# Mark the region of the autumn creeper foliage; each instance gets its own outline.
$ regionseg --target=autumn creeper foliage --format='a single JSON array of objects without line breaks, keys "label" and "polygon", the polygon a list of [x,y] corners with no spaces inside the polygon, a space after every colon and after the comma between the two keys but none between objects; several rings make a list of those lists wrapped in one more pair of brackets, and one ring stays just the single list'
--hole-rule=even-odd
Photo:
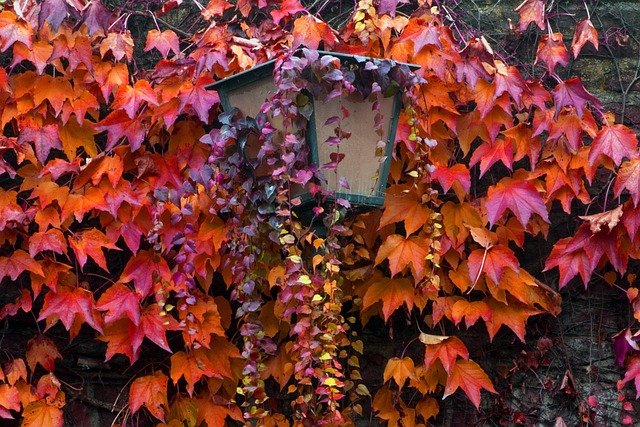
[{"label": "autumn creeper foliage", "polygon": [[[189,38],[155,19],[185,7],[172,0],[142,12],[159,27],[148,32],[145,46],[137,46],[128,29],[129,11],[112,12],[98,0],[3,2],[0,14],[0,123],[0,277],[4,293],[15,300],[0,307],[0,316],[9,326],[29,312],[39,331],[18,354],[4,353],[0,374],[0,418],[20,418],[24,427],[61,427],[68,393],[55,365],[68,356],[50,332],[66,330],[70,341],[84,333],[103,343],[104,359],[128,358],[133,376],[117,406],[126,404],[115,422],[133,426],[145,419],[157,426],[221,426],[226,422],[270,426],[351,425],[369,406],[380,422],[392,426],[427,425],[459,389],[480,410],[483,390],[490,395],[497,392],[491,377],[476,361],[456,331],[484,325],[490,342],[500,332],[524,342],[530,316],[559,313],[562,287],[590,284],[595,272],[610,271],[640,320],[640,294],[628,270],[640,257],[640,159],[636,134],[613,119],[577,78],[563,80],[555,73],[589,43],[598,49],[598,35],[588,16],[578,22],[568,51],[563,35],[547,29],[544,0],[525,0],[518,8],[518,31],[541,31],[536,61],[545,79],[525,80],[517,68],[496,57],[484,37],[461,41],[442,21],[437,6],[424,0],[406,14],[396,13],[397,1],[360,0],[347,24],[338,31],[305,10],[297,0],[212,0],[201,9],[200,30]],[[400,86],[406,89],[384,208],[360,214],[344,201],[316,205],[314,212],[328,227],[325,235],[298,218],[295,185],[307,185],[320,201],[330,196],[316,184],[343,160],[339,155],[320,167],[307,164],[303,122],[311,114],[301,88],[321,100],[344,97],[356,91],[374,98]],[[389,325],[395,316],[417,322],[415,346],[420,346],[420,359],[404,355],[387,360],[380,388],[370,390],[362,380],[360,361],[367,344],[358,332],[376,315]],[[256,118],[221,112],[219,96],[209,84],[275,58],[276,91]],[[558,283],[542,283],[521,262],[528,247],[548,237],[550,225],[564,213],[579,222],[575,230],[553,244],[543,269],[559,272]],[[640,351],[634,322],[613,339],[618,364],[624,367],[618,389],[633,381],[640,397]],[[419,65],[416,75],[369,70],[362,74],[314,50],[335,51]],[[148,70],[138,69],[136,54],[155,51],[160,59]],[[336,145],[349,143],[350,134],[335,117]],[[258,141],[259,155],[250,159],[237,148]],[[286,395],[285,405],[269,402],[271,391]],[[607,192],[595,199],[593,188]]]}]

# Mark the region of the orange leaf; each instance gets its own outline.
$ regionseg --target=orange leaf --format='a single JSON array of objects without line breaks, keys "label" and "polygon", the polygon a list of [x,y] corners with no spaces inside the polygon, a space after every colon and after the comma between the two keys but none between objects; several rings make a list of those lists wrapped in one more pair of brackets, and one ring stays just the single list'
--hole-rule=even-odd
[{"label": "orange leaf", "polygon": [[168,408],[167,393],[167,389],[168,377],[164,375],[161,371],[155,371],[152,375],[140,377],[133,381],[130,388],[129,397],[129,404],[133,413],[137,412],[140,408],[144,405],[155,418],[164,421],[165,412],[165,408]]},{"label": "orange leaf", "polygon": [[445,387],[443,398],[447,397],[454,393],[460,387],[464,391],[475,406],[479,409],[480,401],[480,390],[484,389],[492,393],[497,393],[487,375],[478,364],[471,360],[457,360],[447,379],[447,383]]},{"label": "orange leaf", "polygon": [[327,49],[335,44],[336,38],[331,28],[327,24],[310,14],[307,14],[296,19],[293,28],[293,39],[292,48],[296,48],[302,45],[310,49],[314,50],[318,49],[320,42],[324,42],[324,48]]},{"label": "orange leaf", "polygon": [[369,285],[363,297],[363,310],[371,306],[381,300],[383,305],[382,311],[386,322],[396,309],[405,304],[406,304],[410,311],[413,307],[414,301],[415,289],[411,282],[407,279],[403,278],[396,279],[384,277]]},{"label": "orange leaf", "polygon": [[116,61],[120,61],[125,56],[127,61],[131,62],[133,57],[133,48],[134,44],[133,40],[129,34],[124,32],[110,32],[104,40],[100,44],[100,54],[103,59],[107,52],[111,52]]},{"label": "orange leaf", "polygon": [[276,356],[271,357],[265,361],[266,368],[262,374],[263,380],[271,376],[277,381],[281,389],[288,383],[293,373],[293,362],[291,358],[291,349],[294,343],[291,342],[281,345]]},{"label": "orange leaf", "polygon": [[175,386],[183,376],[187,384],[187,391],[191,397],[194,391],[194,386],[202,377],[209,378],[224,378],[217,371],[217,367],[213,365],[205,353],[200,348],[187,353],[180,351],[171,356],[171,367],[170,376]]},{"label": "orange leaf", "polygon": [[439,359],[447,373],[450,374],[451,370],[459,356],[466,360],[470,357],[468,350],[462,341],[456,337],[442,337],[425,334],[421,334],[420,339],[425,345],[425,349],[424,362],[427,369],[431,368],[436,359]]},{"label": "orange leaf", "polygon": [[418,193],[414,187],[410,187],[406,185],[394,185],[388,189],[384,204],[384,212],[380,221],[379,228],[397,222],[404,221],[406,234],[408,236],[423,226],[429,218],[431,211],[426,205],[422,203],[422,196]]},{"label": "orange leaf", "polygon": [[388,260],[392,276],[394,276],[401,272],[404,268],[410,265],[414,278],[417,281],[424,277],[425,260],[429,252],[429,244],[422,238],[417,236],[413,236],[406,238],[400,235],[395,234],[387,237],[379,249],[378,253],[375,260],[375,266],[386,260]]},{"label": "orange leaf", "polygon": [[91,229],[77,232],[69,237],[69,243],[76,256],[81,269],[83,268],[87,261],[89,255],[104,271],[109,271],[106,264],[106,260],[101,248],[120,250],[115,244],[100,231],[92,227]]},{"label": "orange leaf", "polygon": [[12,419],[13,417],[9,411],[9,410],[18,411],[20,410],[20,394],[18,389],[8,384],[0,384],[0,418],[7,418]]},{"label": "orange leaf", "polygon": [[39,400],[30,403],[25,407],[22,415],[23,419],[21,427],[63,427],[63,412],[58,406],[45,403],[44,401]]},{"label": "orange leaf", "polygon": [[145,80],[138,80],[133,87],[126,85],[121,85],[116,92],[115,98],[110,107],[114,110],[121,109],[125,111],[129,117],[129,118],[134,119],[139,108],[144,100],[147,104],[158,106],[158,97],[149,83]]},{"label": "orange leaf", "polygon": [[31,48],[32,44],[32,35],[33,31],[28,21],[18,18],[12,11],[5,10],[0,13],[0,41],[2,42],[0,46],[0,51],[4,52],[16,42],[23,42],[27,47]]},{"label": "orange leaf", "polygon": [[392,377],[401,390],[407,379],[415,377],[415,368],[413,360],[407,356],[402,359],[394,357],[387,361],[383,376],[383,381],[386,383]]},{"label": "orange leaf", "polygon": [[485,301],[491,310],[492,315],[490,321],[485,321],[486,326],[491,340],[493,339],[502,325],[508,326],[522,342],[525,342],[525,325],[528,318],[533,315],[541,313],[539,310],[532,309],[517,301],[509,301],[509,305],[504,304],[492,298],[485,298]]},{"label": "orange leaf", "polygon": [[65,77],[53,77],[48,75],[44,75],[37,78],[34,85],[34,103],[36,107],[46,100],[47,100],[57,115],[59,114],[65,101],[73,94],[73,89],[71,83]]},{"label": "orange leaf", "polygon": [[50,372],[54,371],[55,363],[55,359],[62,359],[62,355],[60,354],[56,345],[53,341],[41,333],[40,335],[30,339],[27,343],[26,359],[30,369],[33,373],[36,368],[37,364],[39,364],[46,370]]},{"label": "orange leaf", "polygon": [[481,301],[476,301],[470,302],[466,300],[459,300],[452,306],[451,311],[452,319],[457,326],[461,322],[462,318],[465,318],[465,325],[467,329],[474,325],[481,316],[486,321],[491,321],[491,311],[485,302]]},{"label": "orange leaf", "polygon": [[586,42],[590,42],[598,51],[599,46],[598,35],[597,31],[594,27],[590,19],[583,19],[576,25],[571,46],[571,51],[576,59]]}]

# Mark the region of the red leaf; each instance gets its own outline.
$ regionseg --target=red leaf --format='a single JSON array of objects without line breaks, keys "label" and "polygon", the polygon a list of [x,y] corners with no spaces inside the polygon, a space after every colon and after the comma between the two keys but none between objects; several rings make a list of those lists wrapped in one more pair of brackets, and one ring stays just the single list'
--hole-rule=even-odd
[{"label": "red leaf", "polygon": [[307,14],[298,18],[294,21],[293,32],[293,37],[292,48],[303,46],[313,50],[318,49],[320,42],[324,42],[324,48],[327,49],[333,46],[336,42],[336,38],[331,28],[327,24],[310,14]]},{"label": "red leaf", "polygon": [[589,101],[598,108],[601,108],[600,101],[586,90],[578,78],[573,78],[559,83],[552,91],[553,96],[556,104],[556,117],[561,109],[566,106],[575,106],[577,115],[582,118],[584,108]]},{"label": "red leaf", "polygon": [[444,337],[431,335],[422,333],[419,340],[425,344],[425,351],[424,360],[425,366],[428,370],[432,366],[436,359],[440,360],[446,372],[450,374],[451,370],[459,356],[466,360],[470,357],[468,350],[462,341],[456,337]]},{"label": "red leaf", "polygon": [[486,204],[487,214],[489,221],[491,225],[495,224],[502,216],[508,207],[524,227],[526,227],[533,213],[537,213],[545,222],[549,223],[548,213],[543,200],[536,188],[528,182],[505,177],[495,185],[490,187],[488,191]]},{"label": "red leaf", "polygon": [[26,271],[28,271],[40,276],[45,276],[45,275],[39,263],[31,258],[24,250],[18,249],[9,257],[0,257],[0,280],[8,276],[14,281],[16,281],[19,275]]},{"label": "red leaf", "polygon": [[586,43],[590,42],[597,51],[599,47],[598,34],[590,19],[582,19],[576,26],[572,41],[571,48],[574,58],[576,58]]},{"label": "red leaf", "polygon": [[105,323],[111,323],[125,315],[137,326],[140,321],[140,302],[141,298],[139,293],[131,291],[128,287],[121,283],[116,283],[105,291],[97,302],[96,308],[101,311],[107,311],[104,318]]},{"label": "red leaf", "polygon": [[147,52],[154,48],[158,50],[162,55],[166,59],[170,50],[171,50],[176,54],[180,54],[179,39],[175,32],[171,30],[167,30],[160,32],[154,28],[147,33],[146,44],[144,51]]},{"label": "red leaf", "polygon": [[285,0],[279,4],[279,9],[275,9],[270,12],[271,15],[275,24],[279,24],[282,19],[286,17],[292,16],[300,12],[306,11],[306,9],[302,6],[298,0]]},{"label": "red leaf", "polygon": [[636,207],[640,201],[640,159],[636,158],[633,158],[629,161],[625,161],[621,166],[618,172],[614,186],[614,193],[616,197],[619,197],[624,189],[628,190],[632,197],[634,207]]},{"label": "red leaf", "polygon": [[57,229],[50,229],[45,232],[34,232],[29,238],[29,255],[33,258],[40,252],[49,250],[59,254],[67,254],[67,242],[62,232]]},{"label": "red leaf", "polygon": [[184,110],[186,106],[190,106],[197,117],[204,123],[209,123],[209,113],[213,105],[220,102],[219,98],[216,92],[206,90],[206,86],[214,81],[209,77],[199,77],[195,84],[188,82],[184,83],[178,96],[180,100],[180,110]]},{"label": "red leaf", "polygon": [[106,264],[106,260],[101,248],[116,250],[120,250],[117,246],[100,231],[94,228],[77,232],[69,237],[69,243],[75,254],[81,269],[83,268],[87,261],[89,255],[104,271],[109,271]]},{"label": "red leaf", "polygon": [[570,56],[564,44],[562,37],[562,33],[551,33],[542,35],[538,46],[535,63],[536,64],[543,60],[547,66],[547,70],[551,75],[554,71],[558,63],[564,67],[569,63]]},{"label": "red leaf", "polygon": [[106,151],[110,150],[116,146],[119,140],[125,136],[128,140],[132,151],[137,151],[144,140],[146,133],[146,128],[143,122],[137,119],[131,119],[124,110],[115,110],[99,122],[92,127],[97,131],[108,131]]},{"label": "red leaf", "polygon": [[173,317],[166,315],[162,315],[163,311],[157,304],[153,304],[144,309],[139,324],[130,334],[130,338],[134,353],[137,353],[145,337],[149,339],[163,349],[171,353],[171,350],[166,339],[166,332],[169,330],[174,330],[178,329],[177,323]]},{"label": "red leaf", "polygon": [[462,164],[456,164],[450,167],[437,163],[436,162],[434,172],[431,173],[431,177],[439,182],[446,194],[454,183],[458,182],[467,193],[470,189],[470,184],[471,180],[470,176],[470,172],[466,165]]},{"label": "red leaf", "polygon": [[520,14],[519,27],[520,31],[525,31],[531,22],[534,22],[541,30],[545,30],[545,4],[544,0],[524,0],[514,11]]},{"label": "red leaf", "polygon": [[589,153],[589,164],[594,165],[599,155],[604,154],[613,160],[616,165],[619,165],[624,157],[633,158],[638,156],[638,141],[635,133],[624,125],[616,124],[617,125],[603,127],[592,142],[591,149]]},{"label": "red leaf", "polygon": [[410,265],[415,280],[419,280],[424,276],[425,258],[429,253],[429,245],[424,239],[417,236],[412,236],[406,239],[400,235],[395,234],[387,237],[381,246],[376,257],[375,266],[388,259],[392,276],[394,276]]},{"label": "red leaf", "polygon": [[544,272],[554,267],[558,267],[560,271],[560,276],[559,289],[561,289],[574,277],[579,274],[581,277],[586,288],[590,280],[592,273],[604,252],[600,246],[594,244],[593,235],[590,231],[588,224],[583,224],[573,237],[560,239],[554,246],[546,261]]},{"label": "red leaf", "polygon": [[634,381],[636,388],[636,399],[640,399],[640,356],[636,355],[630,359],[627,365],[627,369],[624,377],[621,382],[623,385],[632,380]]},{"label": "red leaf", "polygon": [[35,147],[36,155],[40,163],[45,164],[51,149],[62,149],[62,145],[59,136],[59,129],[57,124],[44,125],[30,124],[23,123],[23,125],[18,138],[18,144],[25,142],[33,142]]},{"label": "red leaf", "polygon": [[485,142],[475,150],[469,162],[469,166],[473,166],[480,161],[480,173],[479,177],[482,177],[486,173],[489,168],[499,160],[510,170],[512,169],[513,159],[513,144],[511,140],[501,138],[497,138],[493,143]]},{"label": "red leaf", "polygon": [[154,417],[162,421],[165,419],[165,408],[168,408],[167,391],[168,377],[160,371],[155,371],[153,375],[145,376],[135,379],[131,385],[129,393],[129,403],[132,413],[136,412],[144,405]]},{"label": "red leaf", "polygon": [[133,58],[133,50],[134,42],[130,35],[126,32],[109,32],[107,36],[100,44],[100,56],[104,59],[107,52],[111,52],[116,61],[120,61],[122,58],[126,58],[127,61],[131,62]]},{"label": "red leaf", "polygon": [[448,377],[444,392],[443,399],[454,393],[460,387],[464,391],[475,406],[479,409],[480,401],[480,390],[484,389],[492,393],[497,394],[488,376],[477,363],[471,360],[457,360]]},{"label": "red leaf", "polygon": [[142,251],[131,258],[125,267],[119,281],[125,283],[133,281],[136,290],[142,298],[146,297],[152,289],[154,284],[166,281],[171,280],[171,272],[165,260],[160,256],[152,251]]},{"label": "red leaf", "polygon": [[103,333],[102,329],[100,317],[95,307],[93,297],[93,293],[85,289],[79,288],[73,288],[65,286],[59,286],[57,292],[49,291],[44,298],[44,303],[39,315],[38,321],[46,319],[48,329],[60,320],[68,331],[70,330],[76,319],[86,323],[98,332]]},{"label": "red leaf", "polygon": [[56,345],[54,342],[43,334],[42,334],[30,339],[27,343],[26,359],[30,369],[33,373],[36,368],[37,364],[39,364],[46,370],[53,373],[55,366],[55,359],[62,359],[62,355],[60,354]]}]

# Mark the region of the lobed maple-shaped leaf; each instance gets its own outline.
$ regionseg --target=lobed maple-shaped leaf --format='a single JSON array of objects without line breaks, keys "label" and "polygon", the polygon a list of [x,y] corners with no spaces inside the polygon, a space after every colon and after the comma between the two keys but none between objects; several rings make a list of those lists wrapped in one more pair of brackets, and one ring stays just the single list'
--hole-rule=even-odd
[{"label": "lobed maple-shaped leaf", "polygon": [[0,310],[0,320],[1,320],[9,316],[15,316],[21,308],[26,314],[32,310],[33,300],[31,293],[28,289],[22,289],[20,296],[17,297],[13,303],[5,303]]},{"label": "lobed maple-shaped leaf", "polygon": [[638,156],[638,140],[636,134],[629,128],[621,124],[604,126],[597,134],[592,143],[588,158],[591,165],[594,165],[599,155],[604,154],[613,160],[616,165],[620,165],[624,157],[630,158],[634,158]]},{"label": "lobed maple-shaped leaf", "polygon": [[487,321],[491,321],[492,315],[490,309],[484,301],[472,301],[470,302],[464,299],[462,299],[455,302],[451,308],[451,319],[457,327],[464,317],[467,330],[472,326],[481,318]]},{"label": "lobed maple-shaped leaf", "polygon": [[294,367],[291,355],[291,348],[294,344],[290,342],[280,346],[276,355],[267,359],[265,362],[265,369],[262,374],[262,378],[266,379],[270,376],[276,380],[280,386],[281,391],[289,381],[293,373]]},{"label": "lobed maple-shaped leaf", "polygon": [[65,102],[73,92],[72,86],[69,80],[63,77],[53,77],[48,75],[44,75],[37,78],[34,84],[34,103],[37,107],[46,100],[51,105],[57,117],[60,113]]},{"label": "lobed maple-shaped leaf", "polygon": [[598,51],[599,47],[598,34],[590,19],[586,18],[579,21],[576,25],[571,46],[571,50],[575,59],[577,57],[584,46],[589,41]]},{"label": "lobed maple-shaped leaf", "polygon": [[136,378],[132,383],[129,392],[129,403],[132,413],[136,412],[144,405],[154,417],[162,421],[165,421],[165,409],[169,408],[167,397],[167,386],[169,378],[160,371],[156,371],[151,375]]},{"label": "lobed maple-shaped leaf", "polygon": [[524,0],[514,11],[519,13],[520,17],[519,22],[519,27],[520,31],[525,31],[531,22],[534,22],[541,30],[545,30],[545,4],[544,0]]},{"label": "lobed maple-shaped leaf", "polygon": [[463,190],[469,193],[471,181],[470,172],[466,165],[462,164],[455,164],[450,167],[437,163],[435,165],[435,169],[431,174],[431,178],[439,182],[445,193],[449,191],[456,182],[460,184]]},{"label": "lobed maple-shaped leaf", "polygon": [[542,35],[537,50],[535,64],[544,61],[550,74],[554,72],[555,68],[559,64],[566,67],[570,58],[569,52],[567,50],[562,38],[562,33],[551,33]]},{"label": "lobed maple-shaped leaf", "polygon": [[480,162],[480,173],[479,177],[481,177],[487,172],[489,168],[499,160],[510,170],[512,169],[513,161],[513,144],[510,139],[501,138],[497,138],[493,143],[489,142],[485,142],[478,147],[474,152],[469,162],[469,166],[473,166],[479,162]]},{"label": "lobed maple-shaped leaf", "polygon": [[405,267],[410,266],[415,280],[417,281],[424,277],[425,264],[425,260],[429,252],[429,245],[424,239],[418,236],[413,236],[406,238],[400,235],[395,234],[387,237],[379,249],[375,261],[375,266],[386,260],[388,260],[392,276],[394,276],[401,272]]},{"label": "lobed maple-shaped leaf", "polygon": [[581,277],[586,288],[590,280],[592,274],[603,254],[603,250],[595,242],[593,234],[591,233],[587,224],[583,224],[572,237],[560,239],[554,246],[546,261],[544,272],[558,266],[560,273],[559,289],[561,289],[574,277],[579,274]]},{"label": "lobed maple-shaped leaf", "polygon": [[19,389],[8,384],[0,384],[0,418],[14,419],[13,415],[8,411],[12,410],[18,412],[20,411],[21,404],[20,395]]},{"label": "lobed maple-shaped leaf", "polygon": [[385,209],[381,218],[379,228],[397,222],[404,221],[405,228],[407,236],[419,229],[426,223],[432,211],[423,203],[421,195],[414,187],[410,187],[406,185],[394,185],[387,190],[388,197],[385,197],[384,208]]},{"label": "lobed maple-shaped leaf", "polygon": [[636,399],[640,399],[640,356],[636,355],[630,358],[629,362],[627,363],[627,367],[624,378],[621,380],[621,384],[625,384],[632,380],[633,380],[636,388]]},{"label": "lobed maple-shaped leaf", "polygon": [[115,110],[99,122],[92,127],[98,131],[107,131],[107,145],[105,148],[107,151],[113,149],[118,143],[121,138],[126,137],[131,147],[131,151],[137,151],[140,147],[146,136],[146,129],[145,125],[141,120],[130,118],[124,110]]},{"label": "lobed maple-shaped leaf", "polygon": [[533,309],[517,301],[510,301],[506,304],[489,297],[484,299],[491,311],[491,321],[485,321],[491,342],[503,324],[508,326],[524,344],[525,341],[525,325],[528,318],[533,315],[541,313],[539,310]]},{"label": "lobed maple-shaped leaf", "polygon": [[160,307],[156,304],[152,304],[145,308],[141,314],[140,322],[137,326],[130,323],[129,332],[129,337],[133,351],[133,354],[137,354],[140,347],[144,339],[147,338],[167,352],[171,352],[166,336],[167,331],[180,329],[176,321],[173,317],[166,315]]},{"label": "lobed maple-shaped leaf", "polygon": [[139,108],[143,101],[151,105],[158,106],[158,102],[157,95],[151,86],[148,81],[142,79],[137,81],[133,87],[129,85],[120,85],[116,93],[115,98],[110,107],[115,110],[120,109],[124,110],[130,119],[134,119]]},{"label": "lobed maple-shaped leaf", "polygon": [[16,16],[14,13],[8,10],[0,11],[0,51],[4,52],[15,43],[18,42],[24,43],[27,47],[31,47],[33,31],[29,22]]},{"label": "lobed maple-shaped leaf", "polygon": [[38,27],[42,29],[44,22],[49,22],[55,32],[57,32],[60,26],[69,14],[70,6],[63,0],[43,0],[40,6],[40,12],[38,15]]},{"label": "lobed maple-shaped leaf", "polygon": [[306,10],[302,4],[297,0],[285,0],[279,3],[279,8],[271,11],[270,13],[272,17],[275,24],[280,24],[281,20],[287,17],[293,16],[300,12],[305,12]]},{"label": "lobed maple-shaped leaf", "polygon": [[133,58],[133,48],[134,44],[133,40],[128,32],[109,32],[107,36],[100,44],[100,54],[103,59],[108,52],[111,52],[116,61],[120,61],[122,58],[126,58],[127,61],[131,62]]},{"label": "lobed maple-shaped leaf", "polygon": [[579,78],[573,78],[560,83],[551,91],[556,105],[556,117],[561,109],[566,106],[574,106],[579,117],[582,118],[584,108],[588,102],[592,103],[596,108],[601,108],[600,101],[585,89]]},{"label": "lobed maple-shaped leaf", "polygon": [[129,260],[118,281],[125,283],[133,281],[136,290],[142,298],[146,297],[152,289],[154,284],[171,280],[171,272],[165,259],[153,251],[140,251]]},{"label": "lobed maple-shaped leaf", "polygon": [[512,250],[505,246],[499,244],[487,249],[478,249],[472,252],[468,258],[468,264],[469,274],[472,284],[476,282],[482,272],[486,273],[489,278],[495,283],[499,283],[505,269],[509,268],[515,271],[519,271],[519,263]]},{"label": "lobed maple-shaped leaf", "polygon": [[25,142],[33,142],[37,158],[40,163],[45,164],[51,150],[54,149],[63,149],[59,135],[59,127],[57,124],[39,125],[35,123],[30,123],[24,122],[18,138],[18,144]]},{"label": "lobed maple-shaped leaf", "polygon": [[538,214],[545,222],[549,223],[548,212],[543,200],[538,191],[533,185],[526,181],[505,177],[495,185],[489,188],[485,205],[487,212],[487,216],[491,225],[495,224],[502,216],[507,208],[511,211],[522,225],[526,227],[533,213]]},{"label": "lobed maple-shaped leaf", "polygon": [[51,251],[60,254],[67,254],[67,242],[62,232],[57,229],[50,229],[45,232],[34,232],[29,238],[29,254],[32,259],[39,253],[45,251]]},{"label": "lobed maple-shaped leaf", "polygon": [[26,271],[28,271],[37,275],[44,277],[45,275],[40,264],[29,256],[24,250],[18,249],[13,252],[10,257],[0,257],[0,280],[8,276],[14,281],[16,281],[19,275]]},{"label": "lobed maple-shaped leaf", "polygon": [[133,292],[125,285],[118,282],[107,289],[100,297],[96,304],[96,308],[101,311],[106,311],[104,318],[105,323],[111,323],[120,318],[126,316],[132,321],[134,325],[138,325],[140,321],[140,303],[141,297],[138,292]]},{"label": "lobed maple-shaped leaf", "polygon": [[42,400],[36,400],[26,405],[22,413],[22,422],[21,427],[62,427],[64,422],[62,410],[56,405],[51,405]]},{"label": "lobed maple-shaped leaf", "polygon": [[100,231],[95,228],[87,229],[79,231],[69,237],[69,243],[75,254],[81,269],[85,266],[89,255],[104,271],[109,271],[107,266],[105,257],[102,248],[117,250],[121,250],[115,244]]},{"label": "lobed maple-shaped leaf", "polygon": [[397,357],[393,357],[388,360],[383,373],[383,380],[386,384],[392,377],[401,390],[407,379],[415,377],[415,368],[413,360],[409,357],[405,357],[401,359]]},{"label": "lobed maple-shaped leaf", "polygon": [[329,25],[310,14],[305,14],[294,21],[293,29],[292,33],[293,37],[292,48],[296,48],[304,46],[312,50],[317,50],[322,41],[324,44],[324,48],[328,50],[331,47],[336,43],[336,37],[333,31]]},{"label": "lobed maple-shaped leaf", "polygon": [[480,390],[484,389],[492,393],[497,394],[492,382],[482,368],[475,362],[471,360],[457,360],[447,378],[447,382],[445,388],[443,398],[447,397],[454,393],[458,388],[462,388],[477,409],[479,409],[480,401]]},{"label": "lobed maple-shaped leaf", "polygon": [[630,193],[632,198],[634,207],[637,207],[640,200],[640,159],[635,157],[630,160],[623,163],[622,164],[618,171],[614,186],[614,193],[616,197],[620,197],[621,193],[625,188]]},{"label": "lobed maple-shaped leaf", "polygon": [[214,81],[209,77],[203,76],[198,78],[194,85],[190,82],[185,82],[180,89],[178,97],[180,101],[180,110],[184,110],[188,105],[192,109],[196,116],[204,123],[209,123],[209,114],[213,106],[214,105],[220,102],[219,98],[216,92],[207,90],[206,87]]},{"label": "lobed maple-shaped leaf", "polygon": [[55,359],[63,359],[56,345],[53,341],[43,334],[39,334],[39,335],[30,339],[27,343],[26,357],[27,363],[33,373],[39,363],[46,371],[53,372],[55,367]]},{"label": "lobed maple-shaped leaf", "polygon": [[163,58],[167,58],[169,51],[172,50],[176,55],[180,53],[179,38],[173,30],[166,30],[161,32],[155,29],[152,29],[147,34],[146,43],[144,51],[147,52],[155,48],[162,54]]},{"label": "lobed maple-shaped leaf", "polygon": [[207,378],[217,378],[221,379],[227,376],[219,373],[220,367],[213,363],[203,348],[193,350],[188,353],[182,351],[174,353],[171,357],[171,367],[170,376],[174,384],[177,385],[180,378],[184,378],[187,384],[187,391],[191,397],[194,391],[194,386],[202,377]]},{"label": "lobed maple-shaped leaf", "polygon": [[73,327],[75,320],[86,323],[98,332],[102,333],[102,323],[93,299],[93,293],[85,289],[66,286],[57,286],[57,292],[49,291],[45,296],[43,306],[39,314],[38,321],[47,320],[47,330],[60,320],[68,331]]},{"label": "lobed maple-shaped leaf", "polygon": [[382,312],[386,322],[389,318],[401,305],[406,304],[410,311],[413,307],[415,295],[415,289],[410,280],[403,278],[389,278],[385,277],[376,280],[368,286],[363,297],[363,305],[362,309],[364,310],[379,301],[382,301]]},{"label": "lobed maple-shaped leaf", "polygon": [[453,367],[456,362],[458,357],[468,360],[469,356],[468,350],[464,344],[459,338],[451,336],[447,337],[434,336],[426,334],[421,334],[420,339],[425,345],[425,351],[424,360],[425,366],[428,370],[432,366],[436,359],[439,359],[446,372],[450,374]]}]

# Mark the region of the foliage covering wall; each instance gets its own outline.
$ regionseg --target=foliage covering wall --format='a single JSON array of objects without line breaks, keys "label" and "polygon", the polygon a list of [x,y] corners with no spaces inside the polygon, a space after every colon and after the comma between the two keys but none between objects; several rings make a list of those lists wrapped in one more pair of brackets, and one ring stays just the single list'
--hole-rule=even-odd
[{"label": "foliage covering wall", "polygon": [[[0,125],[0,275],[5,301],[0,314],[12,342],[1,342],[0,417],[27,426],[60,427],[74,400],[112,411],[118,425],[199,426],[249,423],[267,426],[352,425],[356,422],[409,426],[456,423],[442,414],[461,397],[479,410],[474,422],[527,425],[539,421],[536,414],[517,405],[512,380],[517,373],[537,377],[545,390],[554,389],[535,373],[555,344],[543,322],[561,314],[561,294],[606,284],[630,314],[611,341],[621,381],[604,395],[616,397],[616,423],[637,423],[633,409],[640,392],[640,349],[636,341],[639,297],[635,271],[640,253],[640,162],[637,137],[575,78],[558,76],[582,51],[624,42],[624,34],[597,32],[586,3],[569,34],[554,32],[548,21],[554,10],[542,0],[526,0],[516,8],[513,35],[536,34],[534,73],[524,74],[479,34],[470,38],[455,21],[456,2],[359,1],[347,14],[347,22],[334,28],[322,19],[324,6],[315,3],[307,10],[296,0],[125,3],[106,5],[97,0],[3,2],[0,17]],[[335,133],[327,142],[338,150],[326,165],[309,165],[303,125],[310,112],[304,89],[321,101],[345,99],[355,91],[372,99],[371,127],[381,132],[379,102],[386,92],[406,87],[384,208],[360,214],[346,200],[324,203],[331,194],[319,185],[331,173],[340,187],[350,186],[339,173],[351,160],[338,155],[352,135],[340,125],[350,113],[346,108],[328,121]],[[219,94],[207,88],[211,83],[276,58],[276,90],[255,119],[221,112]],[[572,419],[584,424],[597,422],[603,411],[596,393],[583,395],[568,369],[558,390],[571,397]],[[387,335],[401,334],[408,341],[398,354],[384,359],[377,379],[366,369],[370,330]],[[108,401],[87,394],[82,369],[96,370],[95,379],[109,366],[117,366],[122,391]],[[317,57],[316,48],[420,65],[414,76],[384,60],[355,71],[333,57]],[[322,234],[297,217],[295,185],[308,185],[318,201],[313,212],[325,220]],[[483,353],[499,342],[527,348],[509,365],[496,366]],[[95,359],[80,357],[82,344],[99,343]],[[260,147],[255,157],[243,155],[237,148],[253,141]],[[175,17],[189,17],[190,29],[171,25]],[[18,335],[13,328],[27,324],[35,331]],[[535,342],[528,341],[527,326],[535,323]],[[381,155],[381,141],[371,141],[370,149]]]}]

